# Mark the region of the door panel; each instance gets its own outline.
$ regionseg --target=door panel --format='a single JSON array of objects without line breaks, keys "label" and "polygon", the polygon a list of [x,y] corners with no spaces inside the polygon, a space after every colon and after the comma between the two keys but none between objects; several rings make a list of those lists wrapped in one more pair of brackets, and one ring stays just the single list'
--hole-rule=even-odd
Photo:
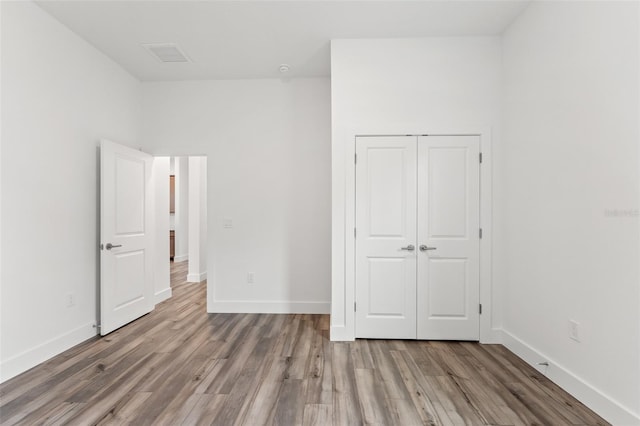
[{"label": "door panel", "polygon": [[429,313],[432,318],[463,318],[468,315],[466,302],[467,296],[468,279],[466,259],[452,259],[430,258],[428,261],[428,287],[427,298],[429,306]]},{"label": "door panel", "polygon": [[462,147],[433,147],[428,151],[427,178],[428,189],[420,195],[428,196],[428,212],[426,216],[428,223],[427,229],[430,238],[467,238],[467,228],[468,224],[467,215],[467,149]]},{"label": "door panel", "polygon": [[100,310],[101,324],[100,331],[103,336],[154,309],[154,296],[151,264],[152,258],[150,254],[152,233],[150,227],[152,210],[150,192],[152,156],[109,141],[101,141],[101,255]]},{"label": "door panel", "polygon": [[367,177],[368,181],[367,193],[369,198],[367,208],[369,216],[369,230],[368,234],[372,237],[401,237],[406,235],[406,199],[408,195],[405,188],[405,168],[407,151],[403,148],[372,148],[367,150],[365,160],[369,172]]},{"label": "door panel", "polygon": [[[407,263],[405,258],[373,258],[368,258],[369,266],[368,277],[369,275],[369,292],[368,315],[377,317],[388,316],[403,317],[405,312],[405,304],[406,296],[403,287],[397,287],[389,284],[399,280],[405,281],[402,277],[406,274],[407,268]],[[413,266],[409,264],[409,269]]]},{"label": "door panel", "polygon": [[134,251],[130,252],[113,254],[114,265],[116,272],[114,285],[115,303],[114,310],[116,311],[121,309],[132,303],[134,303],[144,297],[144,266],[147,262],[144,258],[144,251]]},{"label": "door panel", "polygon": [[365,137],[357,139],[356,150],[358,161],[356,169],[356,221],[357,225],[356,254],[356,336],[374,338],[416,338],[416,252],[401,249],[416,244],[416,137]]},{"label": "door panel", "polygon": [[463,340],[479,340],[479,181],[479,136],[428,136],[418,138],[418,243],[433,249],[422,251],[418,255],[417,314],[417,335],[419,339]]},{"label": "door panel", "polygon": [[117,153],[115,156],[115,177],[116,181],[114,194],[115,198],[116,225],[115,235],[123,235],[137,233],[144,233],[145,217],[144,219],[145,208],[144,204],[145,198],[145,163],[144,159],[127,157]]}]

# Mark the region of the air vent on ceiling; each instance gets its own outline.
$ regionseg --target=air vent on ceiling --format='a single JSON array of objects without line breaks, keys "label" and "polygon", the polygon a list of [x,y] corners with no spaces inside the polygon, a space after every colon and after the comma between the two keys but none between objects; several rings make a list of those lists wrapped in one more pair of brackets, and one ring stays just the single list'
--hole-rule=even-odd
[{"label": "air vent on ceiling", "polygon": [[153,44],[143,44],[143,46],[157,59],[161,62],[170,63],[190,62],[189,58],[186,55],[176,44],[172,43],[155,43]]}]

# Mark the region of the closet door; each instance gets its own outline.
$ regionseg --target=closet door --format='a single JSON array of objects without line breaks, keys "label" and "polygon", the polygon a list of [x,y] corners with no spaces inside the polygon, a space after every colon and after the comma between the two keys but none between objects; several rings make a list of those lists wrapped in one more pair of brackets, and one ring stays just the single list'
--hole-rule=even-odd
[{"label": "closet door", "polygon": [[356,337],[367,338],[383,338],[416,339],[416,258],[418,251],[416,245],[416,189],[417,137],[358,137],[356,143],[357,164],[356,173]]},{"label": "closet door", "polygon": [[479,340],[479,136],[427,136],[418,138],[418,231],[417,338],[435,340]]}]

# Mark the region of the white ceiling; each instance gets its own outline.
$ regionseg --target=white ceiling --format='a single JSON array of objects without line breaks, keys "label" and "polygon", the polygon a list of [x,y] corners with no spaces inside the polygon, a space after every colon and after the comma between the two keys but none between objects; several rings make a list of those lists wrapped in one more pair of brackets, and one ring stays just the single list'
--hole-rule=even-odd
[{"label": "white ceiling", "polygon": [[[490,35],[500,34],[528,5],[529,1],[512,0],[486,1],[482,0],[468,1],[445,0],[441,1],[314,1],[304,0],[282,1],[190,1],[186,0],[160,1],[77,1],[37,1],[38,5],[143,81],[172,80],[258,78],[282,77],[277,69],[281,63],[291,64],[290,77],[328,76],[330,72],[329,40],[341,38],[382,38]],[[192,63],[160,63],[142,47],[141,43],[177,43],[191,59]]]}]

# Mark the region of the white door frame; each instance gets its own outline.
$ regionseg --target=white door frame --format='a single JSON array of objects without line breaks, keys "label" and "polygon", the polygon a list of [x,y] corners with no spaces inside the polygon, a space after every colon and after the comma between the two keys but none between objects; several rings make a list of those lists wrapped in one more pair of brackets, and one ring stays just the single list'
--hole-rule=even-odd
[{"label": "white door frame", "polygon": [[[330,337],[332,341],[355,341],[355,240],[354,236],[355,220],[355,168],[356,136],[433,135],[475,135],[480,137],[480,149],[483,159],[480,169],[480,224],[483,234],[480,244],[480,302],[482,306],[482,314],[480,318],[480,343],[500,343],[500,330],[494,325],[492,295],[492,169],[491,128],[478,126],[446,128],[414,123],[400,123],[375,126],[370,125],[338,130],[333,135],[333,163],[335,168],[337,160],[344,164],[344,180],[340,182],[339,176],[333,175],[334,194],[332,209],[332,305]],[[345,187],[339,188],[343,181]],[[343,199],[339,193],[345,194]]]}]

